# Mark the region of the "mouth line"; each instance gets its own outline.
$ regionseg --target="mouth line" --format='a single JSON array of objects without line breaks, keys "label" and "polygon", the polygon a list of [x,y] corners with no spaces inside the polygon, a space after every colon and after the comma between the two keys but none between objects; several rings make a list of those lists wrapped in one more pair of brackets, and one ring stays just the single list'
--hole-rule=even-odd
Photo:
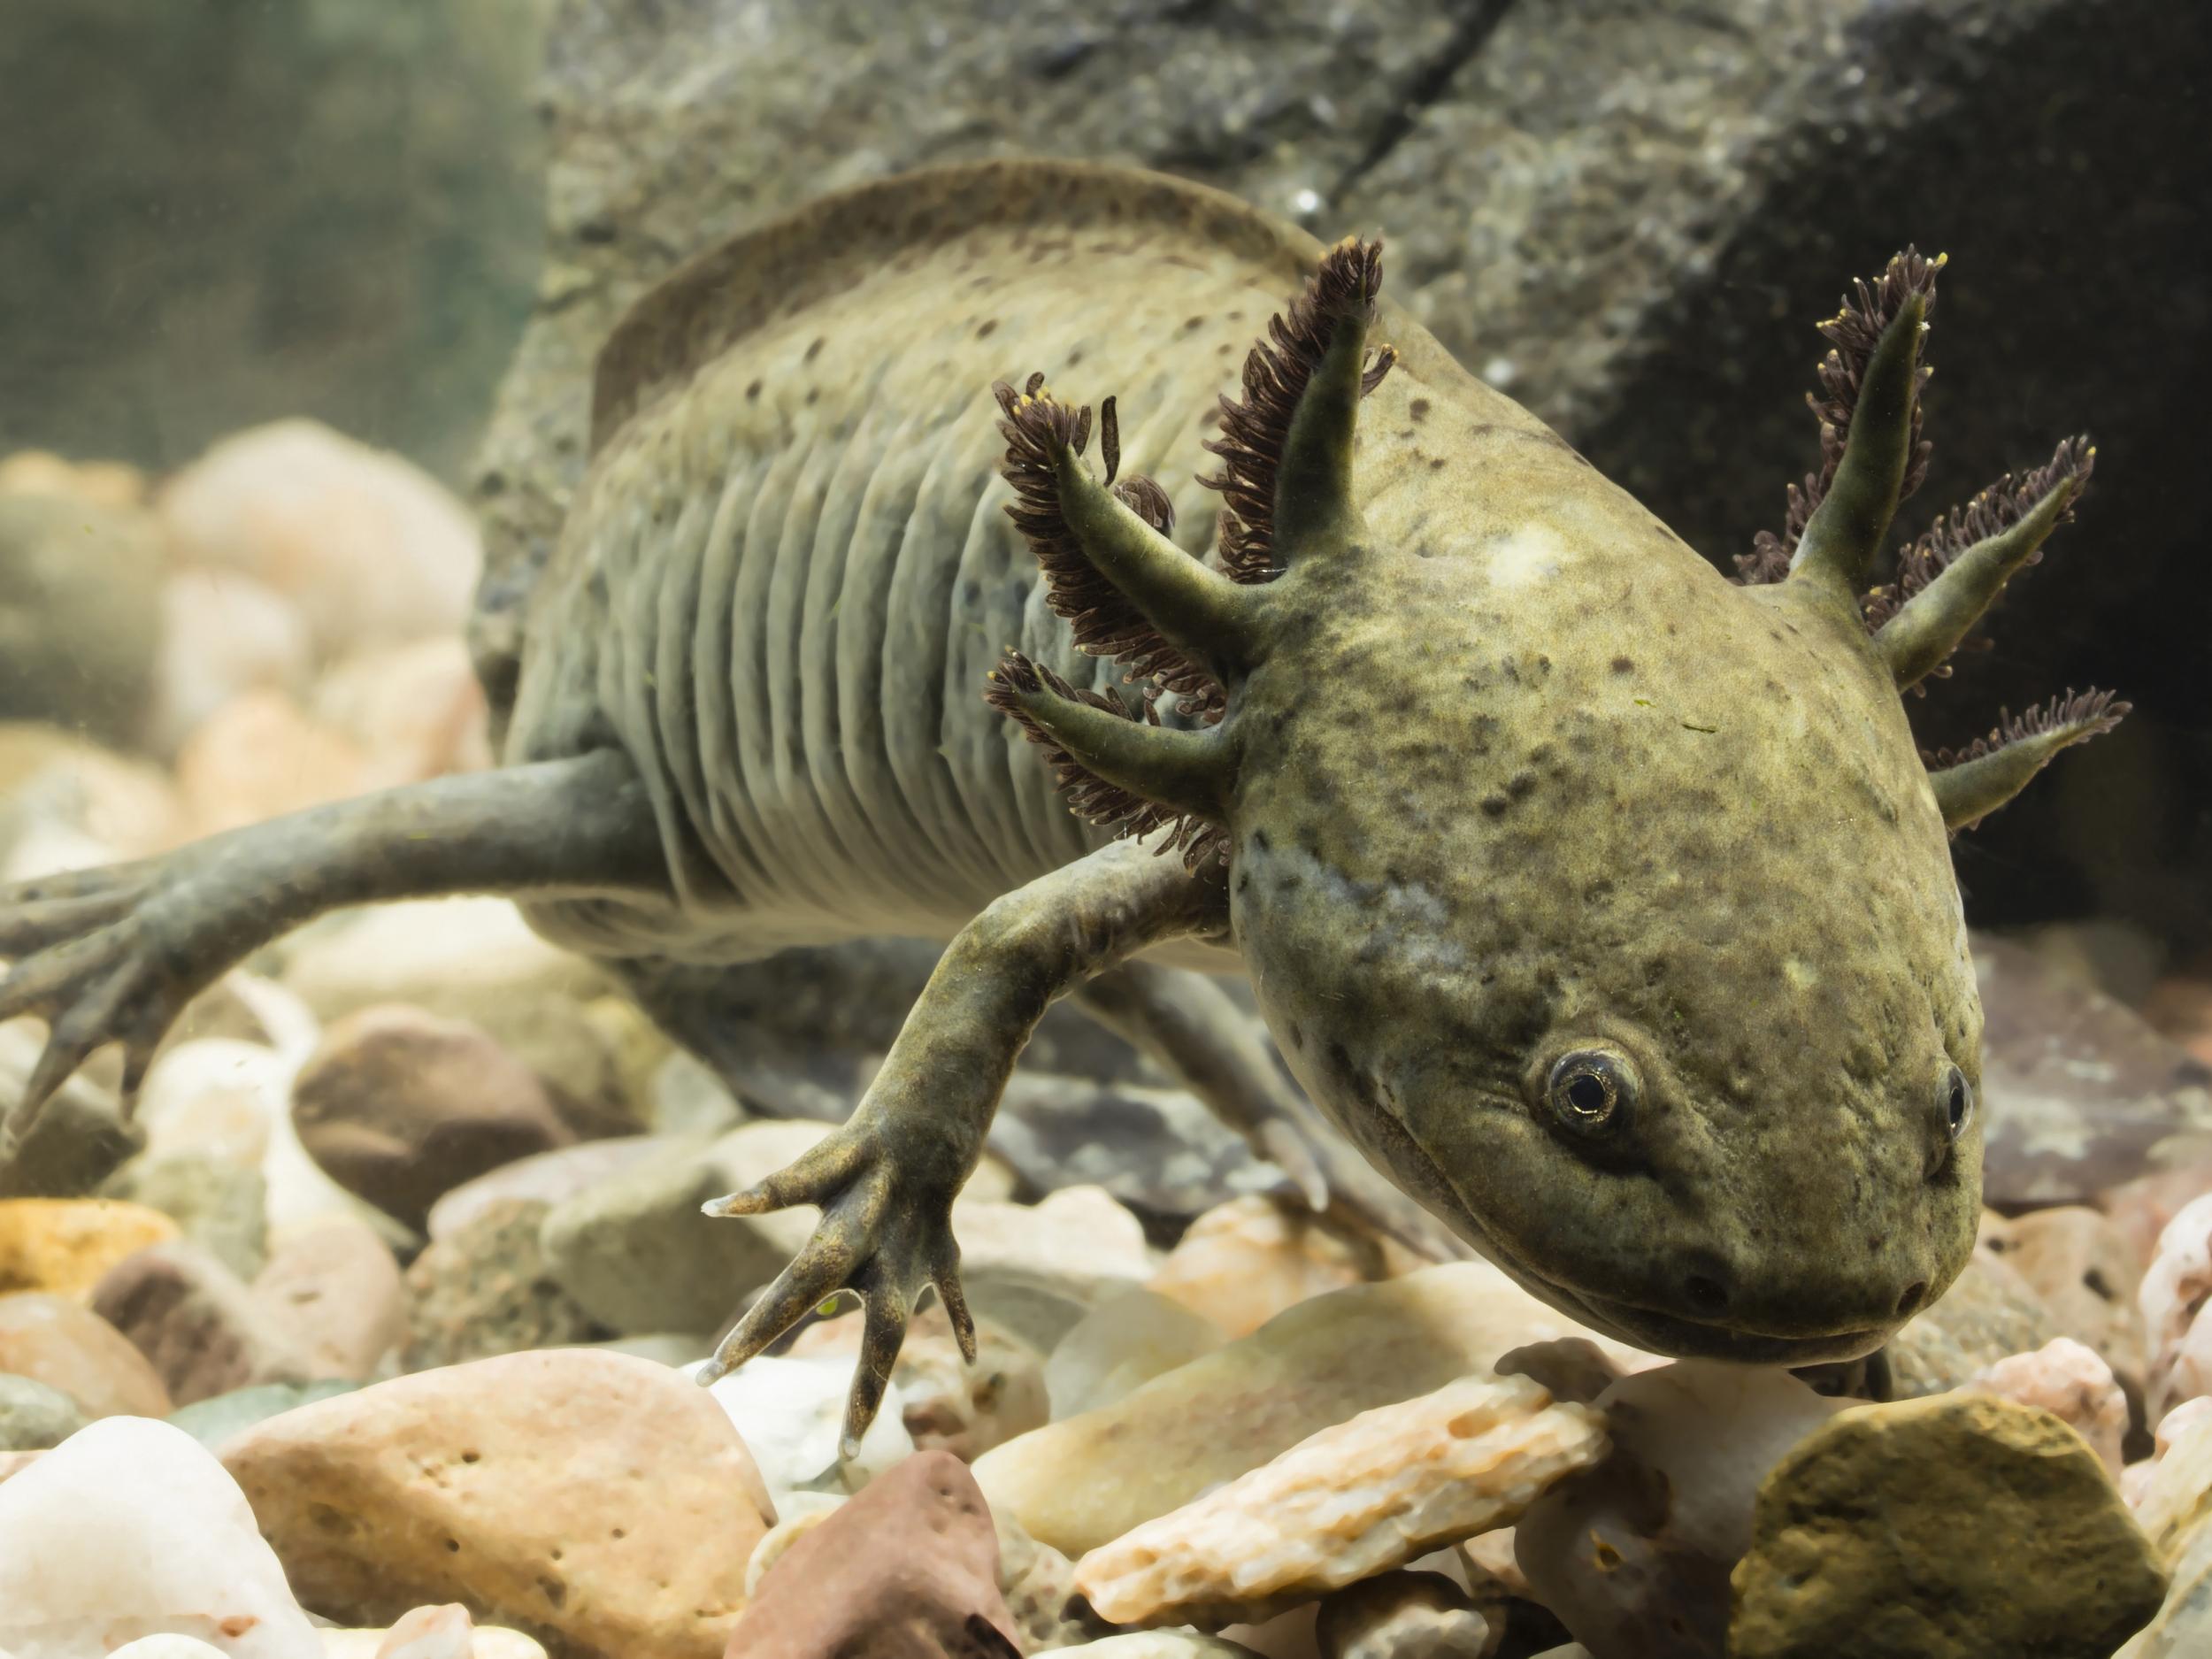
[{"label": "mouth line", "polygon": [[1481,1253],[1516,1277],[1542,1286],[1548,1299],[1586,1325],[1632,1346],[1659,1352],[1672,1349],[1716,1356],[1718,1349],[1740,1349],[1747,1360],[1773,1363],[1800,1354],[1828,1357],[1843,1349],[1863,1351],[1878,1344],[1886,1326],[1815,1333],[1778,1333],[1732,1322],[1701,1319],[1581,1289],[1533,1267],[1518,1250],[1506,1248],[1462,1191],[1402,1123],[1404,1138],[1433,1177],[1439,1189],[1448,1194],[1463,1225],[1479,1238]]}]

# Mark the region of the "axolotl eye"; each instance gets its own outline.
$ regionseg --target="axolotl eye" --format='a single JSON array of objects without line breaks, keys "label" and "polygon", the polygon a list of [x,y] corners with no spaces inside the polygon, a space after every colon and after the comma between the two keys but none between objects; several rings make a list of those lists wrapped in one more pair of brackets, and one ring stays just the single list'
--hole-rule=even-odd
[{"label": "axolotl eye", "polygon": [[1955,1065],[1948,1068],[1943,1086],[1942,1106],[1948,1133],[1953,1140],[1958,1139],[1964,1132],[1971,1119],[1974,1103],[1973,1090],[1961,1070]]},{"label": "axolotl eye", "polygon": [[1634,1069],[1623,1056],[1600,1048],[1571,1051],[1555,1063],[1548,1075],[1546,1097],[1557,1119],[1571,1131],[1586,1135],[1610,1135],[1624,1126],[1632,1115],[1638,1092]]}]

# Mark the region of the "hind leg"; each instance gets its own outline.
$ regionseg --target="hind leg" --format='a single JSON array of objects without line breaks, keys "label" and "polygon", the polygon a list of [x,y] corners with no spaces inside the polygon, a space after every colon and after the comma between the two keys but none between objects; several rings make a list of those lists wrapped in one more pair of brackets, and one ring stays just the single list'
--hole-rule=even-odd
[{"label": "hind leg", "polygon": [[0,987],[0,1020],[33,1014],[49,1022],[49,1042],[10,1121],[0,1125],[0,1161],[4,1161],[46,1099],[98,1048],[112,1041],[124,1045],[126,1096],[134,1092],[164,1034],[192,997],[254,949],[327,910],[380,901],[481,892],[541,897],[667,895],[664,857],[650,803],[626,756],[602,753],[441,780],[321,807],[213,837],[154,859],[50,877],[0,890],[0,958],[14,959]]}]

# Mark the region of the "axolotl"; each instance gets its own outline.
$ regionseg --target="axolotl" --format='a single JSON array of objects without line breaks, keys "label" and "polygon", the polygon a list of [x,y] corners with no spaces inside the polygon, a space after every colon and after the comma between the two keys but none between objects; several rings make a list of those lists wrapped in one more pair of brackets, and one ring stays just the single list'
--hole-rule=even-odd
[{"label": "axolotl", "polygon": [[1383,296],[1377,243],[1330,246],[1222,194],[1170,178],[1085,164],[1019,161],[935,169],[834,196],[683,265],[620,323],[597,364],[589,472],[522,618],[511,685],[496,678],[504,764],[303,812],[137,863],[32,881],[0,894],[0,1018],[41,1015],[50,1036],[11,1133],[97,1045],[119,1041],[133,1087],[187,1000],[262,941],[334,906],[465,891],[511,894],[544,934],[652,980],[874,933],[949,941],[849,1119],[791,1166],[710,1213],[821,1206],[810,1242],[730,1329],[706,1375],[741,1363],[841,1288],[866,1303],[848,1434],[872,1419],[917,1301],[933,1286],[972,1353],[951,1214],[1018,1055],[1048,1003],[1071,992],[1159,1054],[1290,1165],[1308,1151],[1269,1095],[1271,1059],[1205,975],[1241,970],[1289,1073],[1372,1166],[1531,1291],[1598,1332],[1663,1353],[1803,1366],[1865,1355],[1944,1290],[1969,1258],[1979,1210],[1979,1008],[1949,839],[2010,798],[2052,755],[2125,712],[2103,692],[2057,699],[1959,755],[1923,757],[1900,695],[1932,676],[2075,503],[2092,466],[2084,442],[1981,494],[1886,562],[1893,515],[1925,466],[1919,389],[1940,260],[1903,252],[1823,326],[1818,462],[1732,580]]}]

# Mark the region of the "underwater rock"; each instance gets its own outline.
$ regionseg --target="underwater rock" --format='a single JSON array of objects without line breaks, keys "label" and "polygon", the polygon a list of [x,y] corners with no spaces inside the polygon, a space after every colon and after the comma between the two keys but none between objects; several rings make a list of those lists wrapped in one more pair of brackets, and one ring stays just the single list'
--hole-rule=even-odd
[{"label": "underwater rock", "polygon": [[2158,1033],[2124,1003],[2075,981],[2016,942],[1977,935],[1974,953],[1985,1011],[1982,1094],[1985,1113],[1985,1202],[1999,1208],[2091,1202],[2100,1192],[2148,1172],[2161,1142],[2178,1134],[2212,1131],[2212,1069]]},{"label": "underwater rock", "polygon": [[2013,1659],[2028,1651],[2058,1659],[2103,1659],[2154,1614],[2165,1589],[2165,1572],[2095,1456],[2073,1432],[2047,1413],[1981,1394],[1960,1394],[1893,1404],[1852,1407],[1803,1438],[1770,1472],[1758,1493],[1752,1547],[1735,1571],[1731,1659],[1807,1659],[1859,1650],[1901,1659]]},{"label": "underwater rock", "polygon": [[1069,1417],[1110,1405],[1144,1383],[1220,1347],[1227,1338],[1221,1330],[1185,1305],[1148,1289],[1133,1289],[1098,1304],[1060,1339],[1046,1361],[1044,1374],[1053,1418]]},{"label": "underwater rock", "polygon": [[107,1659],[224,1659],[226,1650],[191,1637],[171,1634],[157,1634],[138,1639],[113,1650]]},{"label": "underwater rock", "polygon": [[1085,1659],[1263,1659],[1254,1649],[1240,1643],[1192,1630],[1170,1628],[1117,1634],[1061,1649],[1067,1655],[1083,1655]]},{"label": "underwater rock", "polygon": [[286,692],[266,688],[241,692],[198,724],[181,745],[174,764],[177,784],[194,838],[214,834],[356,795],[361,791],[366,766],[360,752],[346,737],[311,720]]},{"label": "underwater rock", "polygon": [[44,1293],[25,1292],[0,1295],[0,1371],[34,1379],[66,1394],[90,1419],[125,1415],[161,1417],[173,1409],[167,1393],[150,1363],[126,1337],[75,1300]]},{"label": "underwater rock", "polygon": [[289,1229],[252,1283],[251,1296],[265,1315],[293,1334],[311,1377],[367,1380],[408,1336],[408,1300],[399,1265],[389,1247],[369,1226],[343,1217],[333,1217]]},{"label": "underwater rock", "polygon": [[1730,1572],[1752,1543],[1754,1501],[1767,1473],[1791,1447],[1843,1408],[1783,1371],[1703,1361],[1681,1361],[1624,1378],[1597,1398],[1613,1443],[1605,1462],[1549,1489],[1529,1508],[1514,1530],[1515,1556],[1530,1589],[1598,1659],[1638,1659],[1662,1631],[1669,1655],[1725,1659],[1730,1611]]},{"label": "underwater rock", "polygon": [[2195,1199],[2212,1192],[2212,1134],[2179,1135],[2160,1147],[2155,1170],[2104,1191],[2098,1195],[2097,1208],[2109,1218],[2139,1261],[2147,1263],[2156,1256],[2160,1236],[2176,1215]]},{"label": "underwater rock", "polygon": [[760,1583],[789,1547],[847,1501],[847,1494],[801,1490],[774,1494],[778,1520],[757,1544],[748,1560],[745,1594],[749,1605],[757,1594]]},{"label": "underwater rock", "polygon": [[434,1241],[461,1230],[494,1205],[510,1200],[528,1200],[557,1207],[657,1154],[665,1153],[679,1143],[676,1137],[659,1135],[625,1135],[604,1140],[588,1141],[517,1159],[449,1189],[432,1205],[425,1229]]},{"label": "underwater rock", "polygon": [[710,1385],[710,1396],[741,1436],[769,1488],[780,1502],[784,1494],[811,1488],[856,1490],[909,1456],[915,1448],[904,1425],[901,1391],[895,1379],[887,1386],[881,1409],[862,1438],[858,1455],[849,1463],[840,1459],[840,1432],[855,1365],[849,1360],[831,1357],[795,1358],[761,1355]]},{"label": "underwater rock", "polygon": [[[1495,1266],[1470,1263],[1437,1266],[1379,1284],[1355,1286],[1302,1302],[1256,1333],[1157,1377],[1110,1406],[1033,1431],[979,1459],[976,1476],[988,1497],[1041,1541],[1076,1557],[1243,1475],[1320,1432],[1370,1409],[1409,1399],[1472,1374],[1486,1374],[1500,1356],[1532,1340],[1590,1333],[1523,1291]],[[1598,1346],[1627,1366],[1636,1363],[1635,1351],[1601,1339]],[[1147,1448],[1142,1460],[1128,1455],[1133,1445]]]},{"label": "underwater rock", "polygon": [[[972,1365],[964,1360],[941,1304],[933,1302],[914,1313],[891,1375],[900,1389],[901,1419],[918,1450],[947,1449],[965,1463],[1050,1419],[1041,1359],[1033,1349],[983,1316],[974,1320],[978,1356]],[[832,1357],[856,1363],[862,1339],[862,1315],[856,1311],[818,1322],[803,1330],[785,1351],[792,1358]]]},{"label": "underwater rock", "polygon": [[755,1217],[708,1219],[700,1214],[703,1203],[772,1176],[822,1139],[829,1130],[815,1122],[766,1121],[742,1125],[718,1137],[668,1141],[553,1206],[543,1230],[549,1269],[569,1294],[603,1323],[620,1333],[717,1332],[741,1309],[748,1294],[772,1280],[809,1238],[818,1214],[809,1208]]},{"label": "underwater rock", "polygon": [[1605,1419],[1587,1407],[1555,1402],[1542,1386],[1525,1378],[1474,1377],[1413,1399],[1376,1408],[1317,1433],[1215,1491],[1088,1552],[1076,1563],[1076,1585],[1102,1617],[1119,1624],[1192,1624],[1210,1628],[1263,1619],[1334,1588],[1399,1567],[1438,1547],[1511,1522],[1548,1485],[1605,1455]]},{"label": "underwater rock", "polygon": [[176,1222],[183,1238],[208,1252],[240,1278],[250,1279],[261,1271],[267,1256],[266,1183],[259,1170],[203,1151],[149,1151],[126,1164],[103,1183],[99,1195],[156,1210]]},{"label": "underwater rock", "polygon": [[2146,1396],[2147,1417],[2154,1424],[2180,1401],[2202,1391],[2212,1376],[2211,1332],[2205,1340],[2193,1339],[2204,1306],[2212,1300],[2212,1193],[2184,1205],[2161,1233],[2154,1255],[2138,1287],[2139,1302],[2150,1356]]},{"label": "underwater rock", "polygon": [[1987,1393],[2047,1411],[2077,1431],[2114,1476],[2120,1474],[2130,1413],[2127,1397],[2108,1365],[2095,1352],[2070,1338],[2058,1338],[2032,1352],[2010,1356],[1985,1368],[1961,1386],[1964,1390]]},{"label": "underwater rock", "polygon": [[0,1292],[42,1291],[83,1299],[112,1266],[148,1246],[175,1239],[180,1230],[172,1218],[142,1205],[104,1199],[22,1199],[0,1200]]},{"label": "underwater rock", "polygon": [[1033,1539],[1009,1516],[995,1511],[992,1515],[998,1544],[998,1585],[1025,1654],[1078,1645],[1102,1629],[1102,1623],[1081,1599],[1076,1588],[1074,1563],[1061,1552]]},{"label": "underwater rock", "polygon": [[365,446],[310,419],[290,419],[234,434],[174,476],[159,492],[155,504],[180,565],[245,573],[296,604],[323,658],[333,660],[365,647],[399,643],[457,632],[465,621],[480,564],[477,534],[466,511],[433,479],[399,457]]},{"label": "underwater rock", "polygon": [[2139,1395],[2144,1385],[2147,1358],[2140,1309],[2131,1288],[2142,1279],[2144,1265],[2121,1230],[2101,1212],[2081,1205],[2034,1210],[2013,1218],[1985,1217],[1981,1241],[2007,1263],[2034,1293],[2066,1335],[2094,1350],[2124,1383]]},{"label": "underwater rock", "polygon": [[[0,1198],[79,1198],[93,1192],[117,1169],[145,1146],[145,1131],[125,1118],[115,1088],[107,1081],[81,1071],[50,1096],[11,1158],[0,1164]],[[42,1027],[28,1019],[0,1022],[0,1121],[14,1111],[45,1041]]]},{"label": "underwater rock", "polygon": [[1217,1206],[1195,1218],[1148,1283],[1148,1289],[1179,1302],[1233,1338],[1247,1335],[1279,1312],[1315,1294],[1383,1277],[1378,1249],[1371,1240],[1349,1239],[1306,1210],[1293,1210],[1269,1197],[1254,1194]]},{"label": "underwater rock", "polygon": [[360,1010],[334,1021],[294,1083],[292,1117],[303,1146],[340,1185],[414,1228],[423,1227],[434,1200],[457,1185],[524,1156],[570,1144],[573,1139],[544,1082],[478,1027],[402,1005]]},{"label": "underwater rock", "polygon": [[352,1391],[358,1385],[334,1378],[300,1384],[270,1383],[243,1388],[201,1401],[172,1412],[166,1421],[190,1434],[204,1447],[219,1454],[229,1440],[255,1425],[299,1407]]},{"label": "underwater rock", "polygon": [[407,1333],[400,1362],[407,1371],[422,1371],[525,1350],[592,1341],[610,1333],[565,1291],[551,1271],[540,1238],[549,1207],[526,1200],[508,1200],[493,1206],[456,1233],[430,1244],[405,1270]]},{"label": "underwater rock", "polygon": [[69,1395],[50,1385],[27,1377],[0,1372],[0,1452],[43,1450],[58,1445],[90,1421]]},{"label": "underwater rock", "polygon": [[322,1659],[321,1643],[299,1605],[242,1493],[220,1463],[189,1437],[165,1424],[122,1417],[93,1424],[0,1486],[0,1643],[24,1659],[89,1659],[137,1638],[161,1633],[194,1636],[232,1659]]},{"label": "underwater rock", "polygon": [[1892,1398],[1903,1399],[1939,1393],[1962,1384],[1986,1366],[2012,1355],[2033,1351],[2062,1333],[2053,1317],[2018,1273],[1998,1253],[1977,1247],[1959,1277],[1934,1303],[1900,1329],[1884,1349],[1889,1370]]},{"label": "underwater rock", "polygon": [[313,651],[307,627],[296,605],[265,583],[237,572],[201,569],[172,570],[160,587],[162,631],[145,726],[145,746],[156,755],[173,757],[206,719],[242,693],[265,689],[294,695],[304,690],[310,679]]},{"label": "underwater rock", "polygon": [[16,491],[0,494],[0,720],[38,720],[125,744],[135,737],[143,720],[161,621],[157,599],[165,556],[158,530],[150,515],[73,495]]},{"label": "underwater rock", "polygon": [[1317,1644],[1322,1659],[1488,1659],[1502,1634],[1464,1589],[1443,1574],[1423,1571],[1393,1571],[1356,1583],[1330,1595],[1322,1602],[1316,1625]]},{"label": "underwater rock", "polygon": [[954,1206],[951,1225],[960,1247],[962,1272],[973,1306],[1009,1285],[1044,1289],[1087,1304],[1144,1281],[1158,1266],[1137,1217],[1103,1187],[1087,1185],[1060,1187],[1033,1205],[985,1202],[963,1196]]},{"label": "underwater rock", "polygon": [[[765,1577],[728,1642],[729,1659],[928,1659],[1019,1648],[997,1584],[997,1546],[990,1513],[965,1465],[946,1452],[923,1452],[908,1458],[795,1540]],[[974,1632],[979,1623],[999,1640]]]},{"label": "underwater rock", "polygon": [[387,1630],[324,1630],[325,1659],[547,1659],[545,1647],[531,1638],[507,1628],[474,1624],[466,1608],[457,1602],[414,1609]]},{"label": "underwater rock", "polygon": [[142,1086],[136,1120],[145,1128],[150,1150],[160,1155],[195,1154],[256,1167],[267,1156],[275,1121],[288,1110],[289,1089],[298,1062],[264,1042],[230,1036],[206,1036],[175,1043],[157,1055]]},{"label": "underwater rock", "polygon": [[749,1452],[710,1399],[681,1374],[648,1362],[600,1352],[562,1350],[506,1356],[397,1379],[293,1409],[247,1430],[223,1451],[301,1599],[326,1616],[359,1624],[388,1624],[421,1604],[460,1601],[477,1617],[530,1633],[559,1659],[599,1653],[649,1653],[707,1659],[719,1654],[741,1601],[745,1560],[773,1515]]},{"label": "underwater rock", "polygon": [[307,705],[315,720],[344,735],[363,757],[363,788],[385,788],[493,764],[487,731],[488,714],[484,695],[457,633],[367,651],[338,663],[315,683]]},{"label": "underwater rock", "polygon": [[89,1306],[127,1337],[153,1364],[174,1405],[183,1406],[248,1386],[268,1383],[302,1383],[308,1379],[311,1366],[292,1334],[256,1302],[249,1287],[211,1255],[182,1240],[172,1240],[141,1249],[109,1271],[93,1291]]},{"label": "underwater rock", "polygon": [[167,773],[144,762],[117,753],[73,732],[42,724],[0,720],[0,880],[23,879],[113,858],[134,858],[167,849],[186,834],[180,803]]},{"label": "underwater rock", "polygon": [[2152,1622],[2116,1654],[2116,1659],[2190,1659],[2212,1641],[2212,1418],[2201,1418],[2181,1432],[2162,1453],[2134,1512],[2170,1577],[2166,1599]]}]

